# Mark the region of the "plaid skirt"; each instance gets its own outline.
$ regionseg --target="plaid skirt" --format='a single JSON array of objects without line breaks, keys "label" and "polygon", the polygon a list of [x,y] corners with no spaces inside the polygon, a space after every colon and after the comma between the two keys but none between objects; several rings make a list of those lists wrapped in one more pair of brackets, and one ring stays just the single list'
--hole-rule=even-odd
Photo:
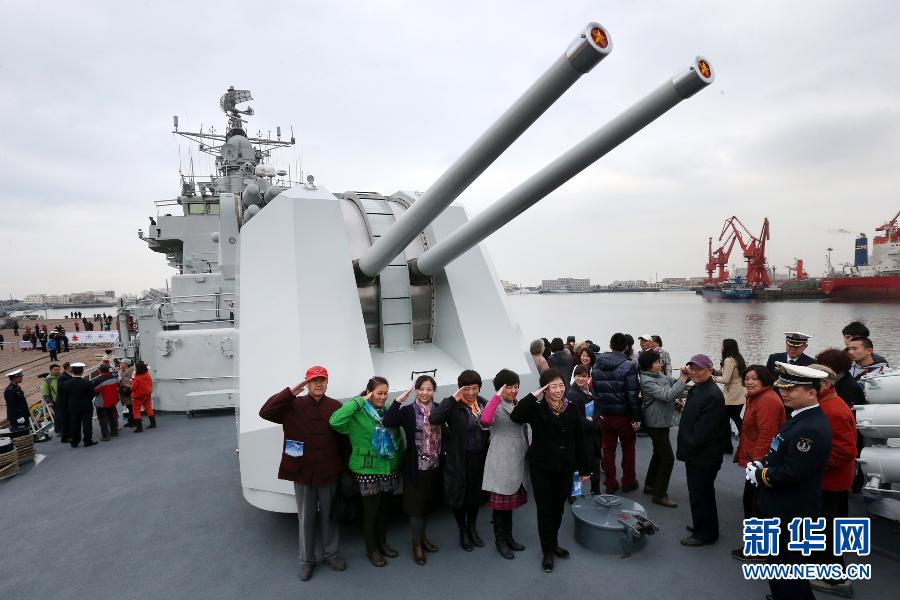
[{"label": "plaid skirt", "polygon": [[512,510],[521,506],[527,503],[527,493],[522,485],[515,494],[510,495],[506,495],[490,492],[490,496],[489,505],[492,510]]}]

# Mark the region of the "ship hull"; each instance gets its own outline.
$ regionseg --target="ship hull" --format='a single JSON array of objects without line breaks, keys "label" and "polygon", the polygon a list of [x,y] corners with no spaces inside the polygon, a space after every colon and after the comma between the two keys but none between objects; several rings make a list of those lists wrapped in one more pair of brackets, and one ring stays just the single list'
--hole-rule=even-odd
[{"label": "ship hull", "polygon": [[900,275],[892,275],[890,276],[856,277],[826,278],[821,281],[821,288],[829,298],[857,300],[900,300]]},{"label": "ship hull", "polygon": [[729,290],[705,289],[702,292],[703,298],[729,300],[744,300],[751,299],[753,294],[751,290]]}]

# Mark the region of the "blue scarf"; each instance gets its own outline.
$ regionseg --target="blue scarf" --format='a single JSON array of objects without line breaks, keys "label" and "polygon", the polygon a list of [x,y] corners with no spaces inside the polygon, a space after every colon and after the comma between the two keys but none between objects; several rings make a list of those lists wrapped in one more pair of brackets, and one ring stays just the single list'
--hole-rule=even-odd
[{"label": "blue scarf", "polygon": [[396,453],[397,447],[393,434],[390,429],[384,427],[382,417],[379,411],[367,401],[362,405],[365,411],[375,422],[375,428],[372,434],[372,449],[380,458],[393,458]]}]

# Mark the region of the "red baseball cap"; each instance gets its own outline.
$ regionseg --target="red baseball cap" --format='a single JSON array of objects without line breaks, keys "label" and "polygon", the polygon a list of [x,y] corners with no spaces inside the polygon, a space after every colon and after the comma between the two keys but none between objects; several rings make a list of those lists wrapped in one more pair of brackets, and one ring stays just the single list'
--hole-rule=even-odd
[{"label": "red baseball cap", "polygon": [[323,367],[318,365],[309,368],[306,373],[306,380],[310,380],[316,378],[328,378],[328,374],[327,370]]}]

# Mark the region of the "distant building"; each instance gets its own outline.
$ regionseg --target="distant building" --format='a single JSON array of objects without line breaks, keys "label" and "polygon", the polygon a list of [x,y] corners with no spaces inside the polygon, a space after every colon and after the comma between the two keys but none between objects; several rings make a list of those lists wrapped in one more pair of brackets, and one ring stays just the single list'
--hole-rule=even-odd
[{"label": "distant building", "polygon": [[46,294],[30,294],[25,296],[25,302],[28,303],[38,304],[42,304],[46,303]]},{"label": "distant building", "polygon": [[646,288],[650,286],[646,280],[623,280],[625,281],[616,280],[608,286],[611,288]]},{"label": "distant building", "polygon": [[70,296],[67,294],[60,295],[46,295],[46,301],[48,304],[59,305],[66,304],[70,304]]},{"label": "distant building", "polygon": [[520,284],[511,282],[505,280],[501,280],[501,283],[505,291],[505,292],[509,293],[520,290]]},{"label": "distant building", "polygon": [[687,278],[681,277],[671,277],[667,278],[662,278],[661,283],[667,286],[682,287],[688,286],[688,282]]},{"label": "distant building", "polygon": [[542,280],[541,286],[541,290],[545,291],[560,292],[585,292],[591,289],[590,279],[572,278],[559,278],[548,280]]}]

